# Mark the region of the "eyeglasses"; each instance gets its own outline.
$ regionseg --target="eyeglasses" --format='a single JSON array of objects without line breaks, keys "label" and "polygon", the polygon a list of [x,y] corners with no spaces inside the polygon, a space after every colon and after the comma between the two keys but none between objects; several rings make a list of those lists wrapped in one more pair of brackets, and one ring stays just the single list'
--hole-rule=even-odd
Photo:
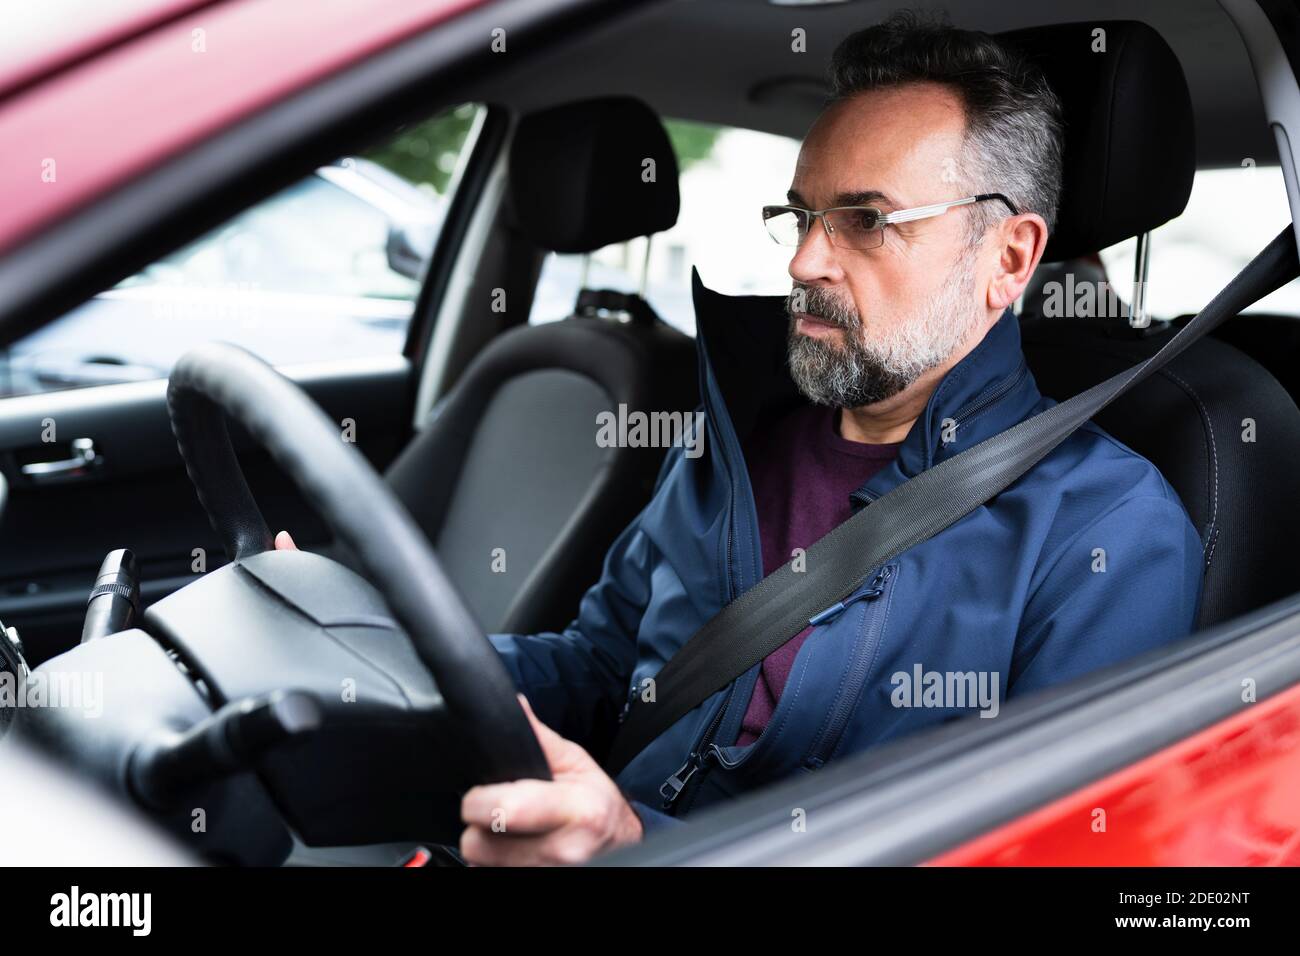
[{"label": "eyeglasses", "polygon": [[797,247],[806,235],[813,220],[820,218],[832,244],[840,248],[866,251],[883,245],[884,226],[936,217],[953,208],[988,200],[998,200],[1004,203],[1014,216],[1019,214],[1014,204],[1000,192],[972,196],[957,200],[885,213],[873,206],[847,206],[818,210],[810,210],[790,205],[771,205],[763,207],[762,212],[767,231],[778,244]]}]

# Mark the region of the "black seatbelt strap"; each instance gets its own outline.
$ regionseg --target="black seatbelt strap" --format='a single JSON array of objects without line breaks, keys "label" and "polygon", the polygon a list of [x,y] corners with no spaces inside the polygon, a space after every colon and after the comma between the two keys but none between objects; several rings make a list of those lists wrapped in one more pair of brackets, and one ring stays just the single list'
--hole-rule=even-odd
[{"label": "black seatbelt strap", "polygon": [[1294,229],[1289,225],[1154,355],[1142,362],[918,474],[866,506],[806,550],[802,572],[787,563],[743,593],[702,626],[654,677],[653,701],[635,696],[615,737],[605,767],[611,776],[617,774],[647,745],[693,709],[808,627],[811,619],[851,594],[873,570],[952,525],[1015,482],[1103,407],[1158,370],[1227,319],[1300,274]]}]

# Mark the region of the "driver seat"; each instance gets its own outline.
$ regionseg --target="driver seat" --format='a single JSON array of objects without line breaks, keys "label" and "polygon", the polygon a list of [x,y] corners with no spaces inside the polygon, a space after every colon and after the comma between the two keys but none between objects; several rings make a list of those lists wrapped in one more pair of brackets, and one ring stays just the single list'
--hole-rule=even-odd
[{"label": "driver seat", "polygon": [[[1204,545],[1204,580],[1198,623],[1202,629],[1300,591],[1300,566],[1289,557],[1300,530],[1300,514],[1288,507],[1268,507],[1300,496],[1300,464],[1292,450],[1300,444],[1300,412],[1291,396],[1261,364],[1218,337],[1206,337],[1106,408],[1095,418],[1098,425],[1156,465],[1180,497]],[[1135,20],[1062,24],[1001,34],[1037,63],[1061,101],[1065,120],[1064,170],[1057,228],[1049,239],[1042,263],[1065,263],[1077,288],[1097,278],[1079,261],[1104,248],[1149,231],[1183,213],[1196,167],[1190,95],[1176,55],[1154,29]],[[1021,314],[1022,349],[1041,392],[1060,402],[1149,357],[1175,333],[1173,323],[1155,321],[1148,329],[1131,329],[1126,315],[1045,316],[1042,285],[1037,296],[1028,293]],[[1047,285],[1066,286],[1061,270],[1039,264]],[[1108,52],[1092,52],[1098,29],[1104,31]]]}]

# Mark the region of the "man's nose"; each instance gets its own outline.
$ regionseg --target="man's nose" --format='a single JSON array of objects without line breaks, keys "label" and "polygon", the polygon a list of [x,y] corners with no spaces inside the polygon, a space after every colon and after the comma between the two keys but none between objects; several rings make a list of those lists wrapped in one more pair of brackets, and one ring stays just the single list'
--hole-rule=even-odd
[{"label": "man's nose", "polygon": [[809,227],[792,257],[788,270],[790,276],[797,282],[813,284],[819,281],[837,282],[843,276],[837,255],[837,250],[832,244],[822,218],[818,217]]}]

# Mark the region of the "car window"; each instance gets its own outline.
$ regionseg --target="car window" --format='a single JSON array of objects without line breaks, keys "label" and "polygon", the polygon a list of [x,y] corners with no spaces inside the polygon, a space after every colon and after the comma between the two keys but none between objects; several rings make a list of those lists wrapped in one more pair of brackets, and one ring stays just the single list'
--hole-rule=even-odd
[{"label": "car window", "polygon": [[344,157],[270,197],[10,346],[0,357],[0,390],[9,395],[165,377],[180,354],[203,341],[222,340],[241,345],[273,364],[373,357],[402,351],[424,268],[439,231],[459,160],[466,154],[481,108],[469,103],[402,130],[395,137],[363,155]]},{"label": "car window", "polygon": [[[784,197],[798,152],[799,140],[743,129],[669,119],[664,121],[679,157],[682,209],[676,226],[651,238],[645,296],[668,323],[693,335],[694,317],[690,294],[690,267],[697,266],[707,286],[728,294],[786,294],[789,290],[788,251],[772,243],[762,228],[756,209]],[[1241,167],[1198,170],[1185,213],[1152,232],[1147,290],[1148,308],[1155,317],[1174,317],[1197,312],[1290,221],[1284,182],[1279,166],[1258,166],[1247,160]],[[584,277],[583,255],[547,255],[529,319],[534,325],[570,316]],[[585,287],[639,292],[645,266],[646,240],[638,239],[594,251],[585,264]],[[1100,251],[1108,282],[1120,301],[1130,300],[1136,242],[1128,240]],[[1300,315],[1300,283],[1290,283],[1244,311]]]},{"label": "car window", "polygon": [[[677,155],[680,171],[681,212],[674,228],[652,236],[645,290],[647,300],[668,324],[694,335],[694,313],[691,301],[691,268],[697,267],[706,286],[727,294],[786,294],[790,289],[789,252],[773,242],[763,227],[759,210],[765,204],[783,201],[792,177],[800,144],[796,139],[744,129],[669,119],[664,121]],[[570,316],[583,283],[584,256],[551,254],[545,258],[529,320],[533,325]],[[639,291],[646,259],[645,238],[606,247],[591,254],[586,267],[586,288]]]},{"label": "car window", "polygon": [[[1257,166],[1247,159],[1240,167],[1197,170],[1185,212],[1151,233],[1146,291],[1150,314],[1161,319],[1198,313],[1231,279],[1291,221],[1283,176],[1279,166]],[[1107,279],[1119,301],[1130,302],[1136,241],[1130,240],[1100,251]],[[1291,282],[1243,311],[1300,316],[1300,283]]]},{"label": "car window", "polygon": [[[384,211],[351,191],[350,170],[366,160],[345,159],[338,165],[321,170],[180,251],[157,262],[120,284],[119,289],[191,286],[208,289],[230,288],[294,294],[309,290],[316,294],[412,300],[419,287],[416,279],[393,272],[384,253],[391,219]],[[431,197],[420,197],[427,210],[413,209],[431,217],[438,207]]]}]

